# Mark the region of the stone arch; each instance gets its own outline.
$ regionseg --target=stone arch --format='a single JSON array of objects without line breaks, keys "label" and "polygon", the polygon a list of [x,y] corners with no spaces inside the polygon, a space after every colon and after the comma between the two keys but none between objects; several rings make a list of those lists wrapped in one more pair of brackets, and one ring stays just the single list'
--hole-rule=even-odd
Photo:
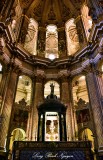
[{"label": "stone arch", "polygon": [[[74,106],[76,103],[77,101],[78,103],[79,99],[86,100],[84,101],[89,102],[88,94],[87,87],[86,83],[85,76],[81,74],[82,75],[78,75],[73,78],[72,83],[72,91]],[[82,94],[83,91],[84,94]]]},{"label": "stone arch", "polygon": [[46,29],[46,44],[45,53],[46,51],[45,57],[48,58],[52,60],[56,58],[58,58],[58,37],[57,26],[53,24],[51,24],[47,26]]},{"label": "stone arch", "polygon": [[31,102],[31,98],[32,86],[32,82],[29,76],[24,75],[20,75],[18,79],[18,81],[16,93],[15,102],[19,102],[20,100],[25,99],[25,101],[29,106]]},{"label": "stone arch", "polygon": [[60,86],[58,82],[54,80],[50,80],[46,82],[44,86],[44,97],[46,98],[50,93],[51,92],[50,85],[51,84],[53,83],[54,87],[54,93],[59,99],[60,97]]}]

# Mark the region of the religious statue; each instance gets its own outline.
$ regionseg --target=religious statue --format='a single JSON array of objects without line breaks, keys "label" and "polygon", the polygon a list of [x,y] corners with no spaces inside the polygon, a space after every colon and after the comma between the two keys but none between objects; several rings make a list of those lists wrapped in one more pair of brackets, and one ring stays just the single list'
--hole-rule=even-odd
[{"label": "religious statue", "polygon": [[53,83],[50,84],[51,90],[51,94],[54,94],[54,87]]},{"label": "religious statue", "polygon": [[53,120],[51,120],[51,122],[49,126],[49,132],[46,133],[46,141],[58,141],[59,139],[58,132],[56,131],[56,127],[58,126],[55,125]]}]

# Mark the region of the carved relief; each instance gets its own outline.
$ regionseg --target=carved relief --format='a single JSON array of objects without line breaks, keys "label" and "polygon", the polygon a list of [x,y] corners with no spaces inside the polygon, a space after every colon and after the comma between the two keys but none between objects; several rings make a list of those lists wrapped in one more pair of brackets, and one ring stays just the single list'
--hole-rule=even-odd
[{"label": "carved relief", "polygon": [[42,4],[39,4],[36,8],[35,7],[33,12],[35,17],[36,16],[40,18],[42,15]]},{"label": "carved relief", "polygon": [[76,26],[74,22],[74,19],[69,20],[66,24],[66,28],[67,40],[68,45],[67,46],[68,51],[68,55],[71,55],[77,52],[79,49],[80,48],[78,36]]}]

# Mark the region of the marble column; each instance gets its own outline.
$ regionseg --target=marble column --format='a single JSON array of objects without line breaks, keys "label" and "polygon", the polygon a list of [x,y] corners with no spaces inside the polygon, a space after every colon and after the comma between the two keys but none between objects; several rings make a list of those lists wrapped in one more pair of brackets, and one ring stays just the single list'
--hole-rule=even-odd
[{"label": "marble column", "polygon": [[[72,140],[73,136],[73,130],[72,126],[73,128],[72,123],[72,109],[70,97],[71,97],[70,94],[70,88],[69,84],[68,75],[67,71],[64,71],[62,72],[61,70],[59,77],[60,77],[60,90],[61,96],[60,94],[61,100],[61,101],[66,107],[67,105],[66,118],[66,122],[67,136],[67,141],[70,140],[68,141]],[[62,74],[64,72],[67,72],[65,73],[67,74]]]},{"label": "marble column", "polygon": [[32,140],[32,128],[33,118],[32,120],[33,114],[33,110],[34,102],[35,88],[35,84],[36,80],[33,76],[32,80],[32,84],[31,95],[30,108],[30,110],[28,120],[28,124],[26,134],[28,140]]},{"label": "marble column", "polygon": [[32,140],[33,140],[37,139],[34,137],[37,137],[38,127],[38,113],[37,106],[42,103],[43,103],[44,99],[44,81],[43,83],[44,79],[44,72],[43,71],[39,71],[42,72],[43,74],[40,73],[40,75],[38,71],[38,73],[36,77],[36,81],[34,82],[35,84],[34,102],[33,108],[32,119]]},{"label": "marble column", "polygon": [[102,107],[100,99],[100,93],[98,89],[97,76],[94,70],[92,69],[90,68],[92,67],[88,67],[87,69],[86,67],[86,79],[88,91],[90,101],[91,107],[91,111],[93,115],[91,116],[93,116],[94,126],[94,135],[95,133],[94,137],[96,141],[96,146],[98,149],[99,151],[102,147],[103,150],[103,116]]},{"label": "marble column", "polygon": [[2,119],[0,129],[0,146],[2,147],[6,147],[5,142],[7,138],[7,140],[11,137],[8,137],[9,130],[10,126],[11,115],[13,107],[14,97],[15,99],[15,93],[17,85],[18,75],[15,71],[14,68],[9,68],[7,77],[8,81],[6,84],[6,92],[3,94],[5,95],[4,98],[4,102],[2,108]]}]

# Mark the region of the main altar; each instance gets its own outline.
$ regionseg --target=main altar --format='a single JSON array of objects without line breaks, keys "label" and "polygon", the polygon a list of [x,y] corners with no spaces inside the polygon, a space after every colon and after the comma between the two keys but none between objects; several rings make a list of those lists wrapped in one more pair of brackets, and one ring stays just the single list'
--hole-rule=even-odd
[{"label": "main altar", "polygon": [[66,159],[75,160],[93,160],[93,157],[91,147],[91,142],[89,141],[67,141],[66,126],[66,106],[63,104],[58,100],[56,95],[54,95],[54,85],[52,84],[49,86],[51,87],[51,91],[50,95],[48,95],[44,102],[38,106],[37,105],[38,115],[38,126],[37,141],[14,141],[12,159],[15,160],[63,160],[68,160]]}]

